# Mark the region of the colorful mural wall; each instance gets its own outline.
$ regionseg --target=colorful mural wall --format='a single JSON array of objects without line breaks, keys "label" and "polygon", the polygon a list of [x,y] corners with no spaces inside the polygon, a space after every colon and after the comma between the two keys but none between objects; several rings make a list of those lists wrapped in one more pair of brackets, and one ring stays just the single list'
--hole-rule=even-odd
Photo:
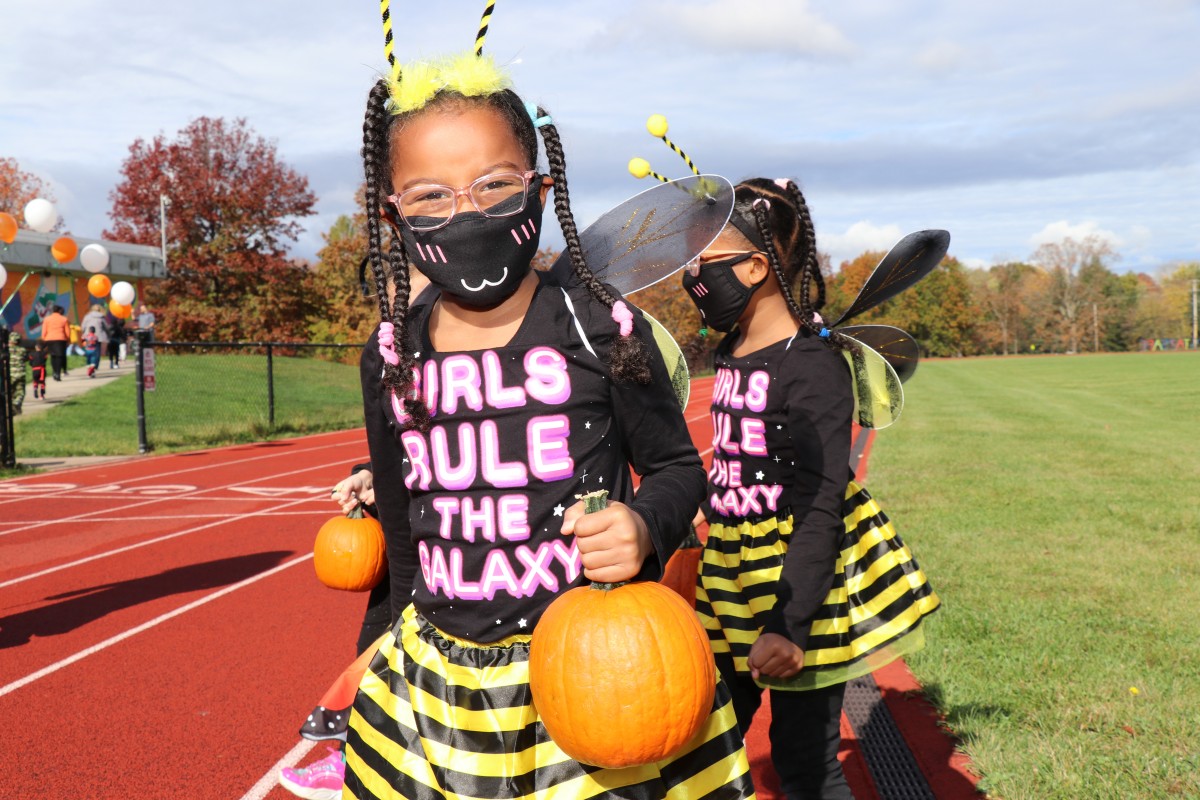
[{"label": "colorful mural wall", "polygon": [[[11,331],[15,330],[25,339],[40,339],[41,321],[54,305],[62,305],[69,320],[77,325],[93,304],[106,308],[107,300],[93,297],[87,289],[88,276],[73,276],[57,274],[45,275],[40,272],[24,273],[10,269],[0,297],[0,305],[5,306],[0,314],[0,325]],[[140,294],[141,287],[134,283]]]}]

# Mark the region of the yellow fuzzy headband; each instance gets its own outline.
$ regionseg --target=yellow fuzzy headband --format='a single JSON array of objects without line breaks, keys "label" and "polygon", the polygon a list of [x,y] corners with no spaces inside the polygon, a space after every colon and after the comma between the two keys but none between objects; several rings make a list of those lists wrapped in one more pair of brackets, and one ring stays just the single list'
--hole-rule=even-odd
[{"label": "yellow fuzzy headband", "polygon": [[385,40],[385,54],[389,62],[390,72],[388,80],[390,96],[389,110],[393,114],[402,114],[422,108],[441,91],[452,91],[467,97],[485,96],[510,88],[512,82],[491,56],[484,56],[482,51],[495,1],[488,0],[482,18],[473,53],[468,52],[434,61],[421,61],[402,66],[395,60],[389,6],[391,0],[381,0],[381,11]]}]

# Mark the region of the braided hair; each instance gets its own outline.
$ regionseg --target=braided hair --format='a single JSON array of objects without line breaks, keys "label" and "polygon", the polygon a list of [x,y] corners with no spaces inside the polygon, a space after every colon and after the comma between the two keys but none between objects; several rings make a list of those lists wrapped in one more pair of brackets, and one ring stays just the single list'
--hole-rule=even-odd
[{"label": "braided hair", "polygon": [[[486,95],[468,97],[450,90],[442,90],[420,109],[397,115],[388,109],[389,89],[387,80],[379,79],[369,92],[364,120],[362,153],[366,185],[368,260],[377,288],[381,319],[393,325],[398,364],[384,363],[383,386],[403,399],[413,427],[425,430],[430,422],[429,410],[420,396],[414,356],[403,345],[407,337],[407,320],[410,298],[409,263],[401,237],[393,230],[385,255],[380,211],[391,214],[385,207],[385,198],[393,192],[390,162],[392,137],[413,117],[428,110],[482,107],[495,111],[506,121],[531,167],[537,164],[538,145],[537,130],[524,102],[510,88]],[[551,123],[540,125],[554,190],[554,205],[575,274],[594,299],[611,310],[618,299],[588,269],[569,202],[565,157],[557,128]],[[609,366],[616,381],[648,384],[650,376],[645,346],[637,335],[617,336],[609,353]],[[386,290],[390,279],[396,291],[391,301]],[[537,110],[538,117],[548,116],[540,106]]]},{"label": "braided hair", "polygon": [[825,304],[826,288],[818,260],[814,225],[803,194],[793,181],[775,181],[763,178],[752,178],[739,183],[735,190],[734,224],[757,247],[765,252],[793,318],[804,328],[840,347],[848,347],[852,344],[847,338],[826,328],[819,322],[817,313]]}]

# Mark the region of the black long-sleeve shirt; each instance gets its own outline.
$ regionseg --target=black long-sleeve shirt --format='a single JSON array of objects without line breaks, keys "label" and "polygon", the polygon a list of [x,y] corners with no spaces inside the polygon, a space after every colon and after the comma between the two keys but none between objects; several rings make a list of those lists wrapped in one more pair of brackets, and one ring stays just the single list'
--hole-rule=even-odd
[{"label": "black long-sleeve shirt", "polygon": [[849,367],[842,356],[804,329],[794,337],[741,357],[732,356],[729,336],[717,349],[713,404],[714,453],[705,505],[710,520],[730,525],[791,516],[793,526],[779,581],[773,589],[778,601],[759,619],[763,632],[782,634],[804,649],[813,618],[831,588],[840,538],[844,530],[841,507],[849,476],[848,467],[854,404]]},{"label": "black long-sleeve shirt", "polygon": [[[573,538],[559,534],[563,513],[582,493],[607,488],[611,500],[626,503],[645,520],[654,550],[637,578],[654,580],[689,529],[690,520],[703,495],[704,474],[647,323],[635,313],[635,329],[650,351],[651,385],[615,383],[608,370],[608,353],[618,329],[608,310],[579,287],[564,290],[542,277],[521,327],[507,345],[486,350],[448,353],[434,352],[428,337],[428,321],[437,292],[426,292],[409,313],[409,346],[421,365],[421,390],[434,415],[425,433],[409,428],[381,383],[382,361],[373,336],[361,363],[366,424],[377,506],[387,537],[394,620],[410,601],[436,626],[453,635],[483,643],[531,631],[545,607],[563,590],[586,583]],[[643,477],[635,499],[629,465]]]}]

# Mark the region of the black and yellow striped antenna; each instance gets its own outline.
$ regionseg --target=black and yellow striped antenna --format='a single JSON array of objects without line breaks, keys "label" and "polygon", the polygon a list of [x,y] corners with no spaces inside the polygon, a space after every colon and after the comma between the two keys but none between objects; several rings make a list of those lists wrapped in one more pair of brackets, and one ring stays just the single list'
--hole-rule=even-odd
[{"label": "black and yellow striped antenna", "polygon": [[475,45],[475,54],[477,57],[482,56],[483,48],[489,26],[490,21],[495,5],[495,0],[488,0],[482,16],[478,33]]},{"label": "black and yellow striped antenna", "polygon": [[666,117],[660,114],[654,114],[648,118],[646,126],[648,131],[651,135],[661,139],[670,149],[682,158],[694,175],[700,176],[700,172],[690,158],[676,145],[667,137],[668,125]]},{"label": "black and yellow striped antenna", "polygon": [[390,0],[381,0],[380,6],[385,42],[385,54],[390,67],[395,71],[396,63],[394,52],[393,34],[390,15]]},{"label": "black and yellow striped antenna", "polygon": [[[662,140],[669,148],[683,159],[693,174],[699,177],[700,173],[690,158],[676,145],[667,136],[668,124],[664,115],[656,114],[649,117],[646,124],[647,131],[652,135]],[[633,158],[628,165],[629,172],[636,178],[651,176],[663,182],[669,182],[668,178],[652,170],[648,161],[642,158]]]},{"label": "black and yellow striped antenna", "polygon": [[650,176],[666,184],[671,180],[652,170],[648,161],[644,158],[636,157],[631,159],[628,165],[629,172],[635,177],[639,179]]}]

